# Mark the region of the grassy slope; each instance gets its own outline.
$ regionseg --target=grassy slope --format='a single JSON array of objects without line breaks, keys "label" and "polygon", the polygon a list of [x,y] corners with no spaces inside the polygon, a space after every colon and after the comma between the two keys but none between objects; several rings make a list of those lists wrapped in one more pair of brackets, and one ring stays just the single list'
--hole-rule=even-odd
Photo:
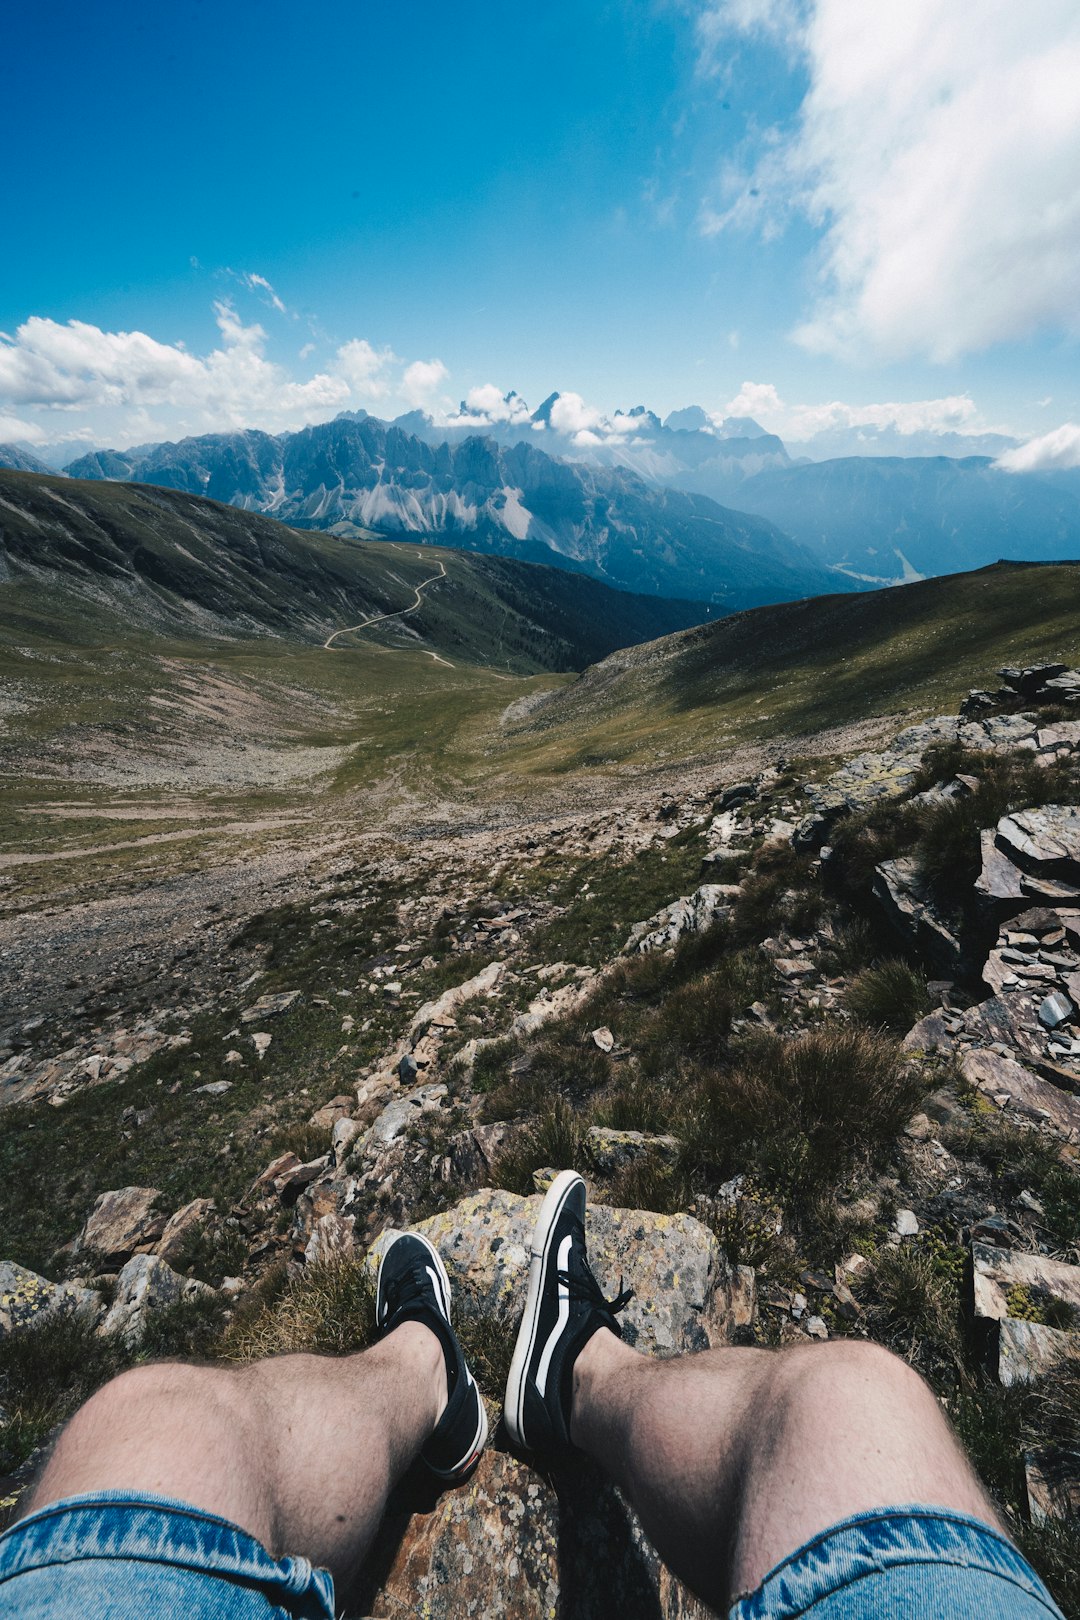
[{"label": "grassy slope", "polygon": [[[448,577],[429,587],[420,611],[364,632],[366,640],[425,642],[448,658],[523,672],[582,668],[614,649],[702,621],[709,609],[694,604],[634,596],[555,569],[407,542],[361,542],[291,529],[273,520],[181,492],[146,486],[42,477],[0,470],[0,578],[5,558],[13,577],[0,588],[0,615],[18,615],[28,588],[18,589],[29,567],[50,569],[47,598],[63,583],[94,599],[96,611],[119,606],[128,626],[248,634],[265,630],[295,640],[320,641],[332,630],[413,606],[415,587],[445,569]],[[28,591],[29,604],[42,603],[42,580],[37,575]]]},{"label": "grassy slope", "polygon": [[517,725],[513,738],[515,764],[527,770],[568,769],[589,758],[642,763],[660,757],[677,758],[725,743],[797,736],[880,715],[916,716],[953,710],[968,687],[993,681],[995,669],[1007,662],[1052,656],[1080,660],[1080,565],[1007,564],[856,596],[826,597],[755,610],[615,655],[587,673]]}]

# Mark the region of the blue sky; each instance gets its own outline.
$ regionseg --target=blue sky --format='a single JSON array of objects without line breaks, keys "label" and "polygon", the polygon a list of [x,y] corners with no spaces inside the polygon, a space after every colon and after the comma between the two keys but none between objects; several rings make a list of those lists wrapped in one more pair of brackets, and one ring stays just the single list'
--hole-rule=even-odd
[{"label": "blue sky", "polygon": [[[1080,28],[1071,0],[1031,0],[1020,26],[999,0],[912,0],[899,27],[860,0],[646,0],[523,7],[489,2],[211,5],[18,7],[6,24],[8,156],[4,211],[11,249],[0,258],[0,436],[118,443],[236,425],[291,426],[360,404],[386,415],[419,403],[444,414],[482,384],[517,389],[534,405],[553,389],[575,392],[601,413],[643,402],[662,412],[693,401],[719,412],[739,401],[795,439],[846,419],[836,409],[907,404],[906,425],[1039,434],[1080,416],[1076,291],[1080,252],[1080,115],[1075,94]],[[1050,107],[1033,138],[1031,100]],[[1033,151],[1018,162],[1013,125]]]}]

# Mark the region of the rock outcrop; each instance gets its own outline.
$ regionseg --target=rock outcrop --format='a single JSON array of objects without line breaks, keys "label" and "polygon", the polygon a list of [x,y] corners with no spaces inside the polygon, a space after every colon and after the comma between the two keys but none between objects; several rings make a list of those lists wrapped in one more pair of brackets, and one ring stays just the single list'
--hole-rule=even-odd
[{"label": "rock outcrop", "polygon": [[[545,1474],[507,1454],[496,1435],[468,1486],[432,1500],[415,1493],[387,1518],[371,1557],[369,1584],[358,1601],[362,1615],[391,1620],[420,1613],[432,1620],[514,1615],[515,1620],[548,1620],[554,1614],[604,1619],[645,1614],[660,1620],[707,1620],[708,1611],[664,1568],[620,1494],[584,1459],[570,1468]],[[590,1205],[587,1218],[590,1255],[602,1286],[612,1293],[624,1278],[639,1289],[622,1316],[628,1341],[653,1354],[672,1354],[727,1342],[736,1327],[748,1325],[754,1311],[753,1272],[730,1267],[709,1230],[689,1215],[668,1216]],[[531,1232],[541,1200],[487,1189],[415,1227],[436,1245],[447,1267],[461,1311],[502,1322],[510,1332],[523,1303]],[[370,1250],[369,1262],[376,1266],[389,1233]]]},{"label": "rock outcrop", "polygon": [[77,1283],[54,1283],[10,1261],[0,1261],[0,1342],[9,1335],[37,1325],[44,1320],[81,1311],[100,1312],[101,1300],[97,1293]]}]

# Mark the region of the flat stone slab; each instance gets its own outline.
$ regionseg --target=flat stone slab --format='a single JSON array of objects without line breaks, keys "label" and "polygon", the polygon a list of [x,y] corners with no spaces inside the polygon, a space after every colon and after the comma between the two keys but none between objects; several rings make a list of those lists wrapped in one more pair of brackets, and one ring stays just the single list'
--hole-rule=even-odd
[{"label": "flat stone slab", "polygon": [[1048,805],[1003,816],[997,825],[996,840],[998,847],[1016,864],[1029,871],[1036,869],[1040,874],[1065,880],[1080,879],[1080,807],[1069,805]]},{"label": "flat stone slab", "polygon": [[994,1099],[1006,1096],[1010,1108],[1027,1117],[1048,1123],[1068,1137],[1080,1135],[1080,1098],[1039,1077],[1018,1061],[986,1049],[973,1048],[963,1054],[960,1061],[965,1080]]},{"label": "flat stone slab", "polygon": [[[1080,1268],[1042,1255],[1004,1249],[976,1242],[972,1244],[973,1282],[973,1303],[976,1317],[988,1321],[1001,1321],[1020,1314],[1014,1308],[1020,1300],[1037,1302],[1043,1299],[1056,1300],[1080,1312]],[[1069,1332],[1062,1337],[1072,1340],[1076,1336]]]}]

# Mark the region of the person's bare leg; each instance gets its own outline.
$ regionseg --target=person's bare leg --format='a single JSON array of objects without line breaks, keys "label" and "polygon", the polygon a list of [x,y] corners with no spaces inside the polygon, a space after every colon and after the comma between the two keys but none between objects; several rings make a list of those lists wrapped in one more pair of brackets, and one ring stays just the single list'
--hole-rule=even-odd
[{"label": "person's bare leg", "polygon": [[34,1492],[27,1512],[78,1493],[117,1488],[170,1496],[232,1521],[261,1541],[275,1555],[302,1554],[346,1585],[353,1577],[378,1527],[388,1493],[431,1434],[446,1402],[445,1360],[439,1339],[421,1323],[405,1323],[366,1352],[339,1359],[302,1355],[283,1356],[235,1370],[161,1363],[125,1373],[94,1395],[65,1428]]},{"label": "person's bare leg", "polygon": [[603,1328],[589,1341],[575,1364],[570,1428],[574,1443],[604,1467],[632,1502],[650,1538],[669,1567],[713,1607],[724,1610],[736,1595],[754,1589],[770,1569],[815,1534],[849,1515],[876,1508],[921,1503],[962,1511],[1002,1528],[928,1386],[906,1364],[878,1346],[849,1340],[777,1351],[733,1348],[663,1360],[639,1355]]}]

